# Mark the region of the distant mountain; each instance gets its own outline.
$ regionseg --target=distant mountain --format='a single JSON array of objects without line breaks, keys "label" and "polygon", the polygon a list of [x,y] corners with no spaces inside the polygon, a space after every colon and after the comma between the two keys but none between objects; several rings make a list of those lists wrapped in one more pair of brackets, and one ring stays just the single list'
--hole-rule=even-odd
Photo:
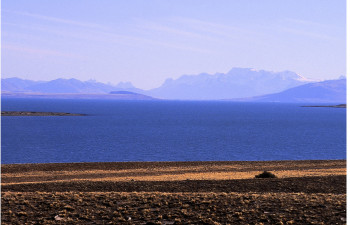
[{"label": "distant mountain", "polygon": [[102,83],[89,81],[83,82],[79,80],[75,79],[57,79],[51,81],[33,85],[29,86],[27,89],[34,92],[47,93],[105,93],[109,92],[113,90],[113,87]]},{"label": "distant mountain", "polygon": [[66,93],[75,94],[107,94],[114,91],[126,91],[151,96],[155,98],[165,99],[188,100],[216,100],[238,98],[243,98],[263,95],[280,92],[284,90],[312,82],[291,71],[273,72],[262,70],[256,70],[248,68],[233,68],[227,73],[218,73],[213,75],[205,73],[197,75],[184,75],[177,79],[167,79],[160,87],[146,91],[136,88],[129,82],[122,82],[117,85],[106,84],[94,81],[82,81],[75,79],[58,79],[50,81],[33,81],[14,78],[2,79],[2,92],[8,92],[12,93],[16,92],[27,93],[62,94]]},{"label": "distant mountain", "polygon": [[37,81],[25,80],[18,78],[9,78],[1,80],[1,86],[2,92],[19,92],[34,93],[75,93],[94,94],[98,94],[108,93],[112,91],[129,91],[139,93],[143,93],[144,91],[140,89],[134,87],[130,82],[124,83],[122,82],[115,86],[94,81],[82,81],[75,79],[58,79],[50,81]]},{"label": "distant mountain", "polygon": [[1,87],[2,91],[15,92],[23,92],[28,91],[27,88],[33,85],[39,84],[43,82],[39,81],[36,81],[26,80],[18,78],[14,77],[16,78],[13,78],[1,79]]},{"label": "distant mountain", "polygon": [[106,94],[97,94],[75,93],[32,93],[10,92],[3,92],[1,96],[3,98],[36,98],[65,99],[105,99],[126,100],[158,100],[156,99],[146,95],[130,92],[122,92],[122,91],[118,93]]},{"label": "distant mountain", "polygon": [[256,70],[248,68],[234,68],[227,73],[219,73],[212,75],[205,73],[197,75],[185,75],[175,80],[171,79],[167,79],[161,87],[153,89],[147,92],[151,96],[167,99],[201,100],[211,100],[248,97],[278,92],[307,83],[311,81],[291,71],[275,72],[260,70]]},{"label": "distant mountain", "polygon": [[132,83],[130,82],[121,82],[115,86],[113,90],[116,91],[125,91],[137,93],[142,94],[147,94],[147,91],[145,91],[141,89],[134,87]]},{"label": "distant mountain", "polygon": [[131,82],[122,82],[118,83],[115,87],[119,89],[125,89],[123,90],[128,89],[133,89],[135,88]]},{"label": "distant mountain", "polygon": [[346,103],[346,79],[339,79],[337,80],[330,80],[319,82],[306,84],[301,86],[296,87],[283,91],[279,93],[260,96],[250,98],[236,99],[232,99],[242,101],[267,102],[295,102],[326,103]]},{"label": "distant mountain", "polygon": [[118,95],[123,94],[125,95],[126,94],[134,95],[137,95],[139,93],[136,93],[128,91],[113,91],[109,93],[112,94],[120,94]]}]

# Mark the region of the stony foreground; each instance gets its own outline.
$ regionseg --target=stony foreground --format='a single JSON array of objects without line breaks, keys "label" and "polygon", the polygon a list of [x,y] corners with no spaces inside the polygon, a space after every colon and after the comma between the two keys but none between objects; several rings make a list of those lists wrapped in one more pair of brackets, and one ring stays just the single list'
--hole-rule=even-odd
[{"label": "stony foreground", "polygon": [[345,224],[346,213],[345,208],[345,194],[314,194],[292,193],[161,193],[157,192],[141,193],[98,192],[94,193],[88,192],[27,192],[21,193],[7,192],[2,195],[2,224],[125,224],[246,224]]},{"label": "stony foreground", "polygon": [[[1,224],[346,224],[346,162],[342,160],[328,161],[231,162],[117,163],[46,164],[2,165],[2,205]],[[267,168],[280,178],[262,179],[254,178],[254,174]]]}]

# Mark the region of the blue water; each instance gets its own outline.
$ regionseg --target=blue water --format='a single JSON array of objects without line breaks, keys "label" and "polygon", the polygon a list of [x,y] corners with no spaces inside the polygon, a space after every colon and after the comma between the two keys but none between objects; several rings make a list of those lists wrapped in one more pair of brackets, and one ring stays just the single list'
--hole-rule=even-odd
[{"label": "blue water", "polygon": [[258,103],[164,101],[126,101],[104,100],[65,100],[33,99],[2,99],[2,111],[37,111],[83,113],[89,116],[65,117],[1,117],[1,124],[2,163],[92,162],[105,161],[160,161],[235,160],[288,160],[311,159],[346,159],[346,110],[339,108],[303,108],[300,104]]}]

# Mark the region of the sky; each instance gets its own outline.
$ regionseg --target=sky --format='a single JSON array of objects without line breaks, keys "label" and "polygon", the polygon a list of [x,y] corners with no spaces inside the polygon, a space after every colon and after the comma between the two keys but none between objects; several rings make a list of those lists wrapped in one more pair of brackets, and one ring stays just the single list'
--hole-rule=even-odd
[{"label": "sky", "polygon": [[289,70],[307,78],[319,80],[334,79],[346,74],[346,0],[179,0],[12,0],[1,0],[1,78],[17,77],[33,80],[51,80],[59,78],[75,78],[83,81],[92,79],[101,82],[114,84],[130,81],[138,88],[149,89],[158,87],[168,78],[175,79],[183,75],[195,75],[203,72],[212,74],[228,72],[233,67],[253,68],[258,70],[279,71]]}]

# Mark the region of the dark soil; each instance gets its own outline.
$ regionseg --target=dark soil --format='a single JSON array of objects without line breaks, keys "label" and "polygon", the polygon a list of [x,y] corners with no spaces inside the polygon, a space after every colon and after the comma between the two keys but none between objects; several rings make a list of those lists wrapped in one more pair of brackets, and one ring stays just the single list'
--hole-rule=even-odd
[{"label": "dark soil", "polygon": [[[211,172],[224,171],[290,171],[317,170],[328,169],[345,170],[346,160],[334,161],[291,161],[257,162],[148,162],[112,163],[73,163],[51,164],[26,164],[2,165],[2,175],[1,224],[136,224],[271,224],[346,224],[346,176],[344,175],[260,179],[256,178],[247,179],[213,180],[148,181],[93,181],[88,179],[90,175],[94,178],[95,171],[112,170],[127,176],[136,172],[132,169],[140,169],[141,174],[134,174],[135,177],[150,174],[160,174],[165,173],[158,168],[169,169],[167,173],[198,172],[198,166],[205,171]],[[91,171],[81,181],[69,180],[75,176],[79,176],[84,171]],[[51,175],[53,171],[61,171],[64,175],[59,175],[61,172]],[[33,172],[28,174],[20,172]]]},{"label": "dark soil", "polygon": [[2,224],[346,224],[346,195],[323,194],[283,193],[269,193],[265,194],[247,193],[242,194],[236,193],[175,193],[171,194],[165,193],[138,193],[98,192],[94,193],[84,192],[27,192],[17,193],[7,192],[2,194],[2,212],[1,216]]},{"label": "dark soil", "polygon": [[346,176],[323,176],[321,177],[308,177],[286,178],[280,179],[276,178],[266,179],[260,179],[256,178],[252,179],[232,180],[198,180],[176,181],[137,181],[123,182],[101,181],[82,181],[42,183],[37,183],[5,185],[2,186],[2,191],[29,192],[45,191],[60,192],[72,191],[89,192],[111,191],[120,192],[279,192],[294,193],[298,192],[311,193],[323,193],[346,194]]}]

